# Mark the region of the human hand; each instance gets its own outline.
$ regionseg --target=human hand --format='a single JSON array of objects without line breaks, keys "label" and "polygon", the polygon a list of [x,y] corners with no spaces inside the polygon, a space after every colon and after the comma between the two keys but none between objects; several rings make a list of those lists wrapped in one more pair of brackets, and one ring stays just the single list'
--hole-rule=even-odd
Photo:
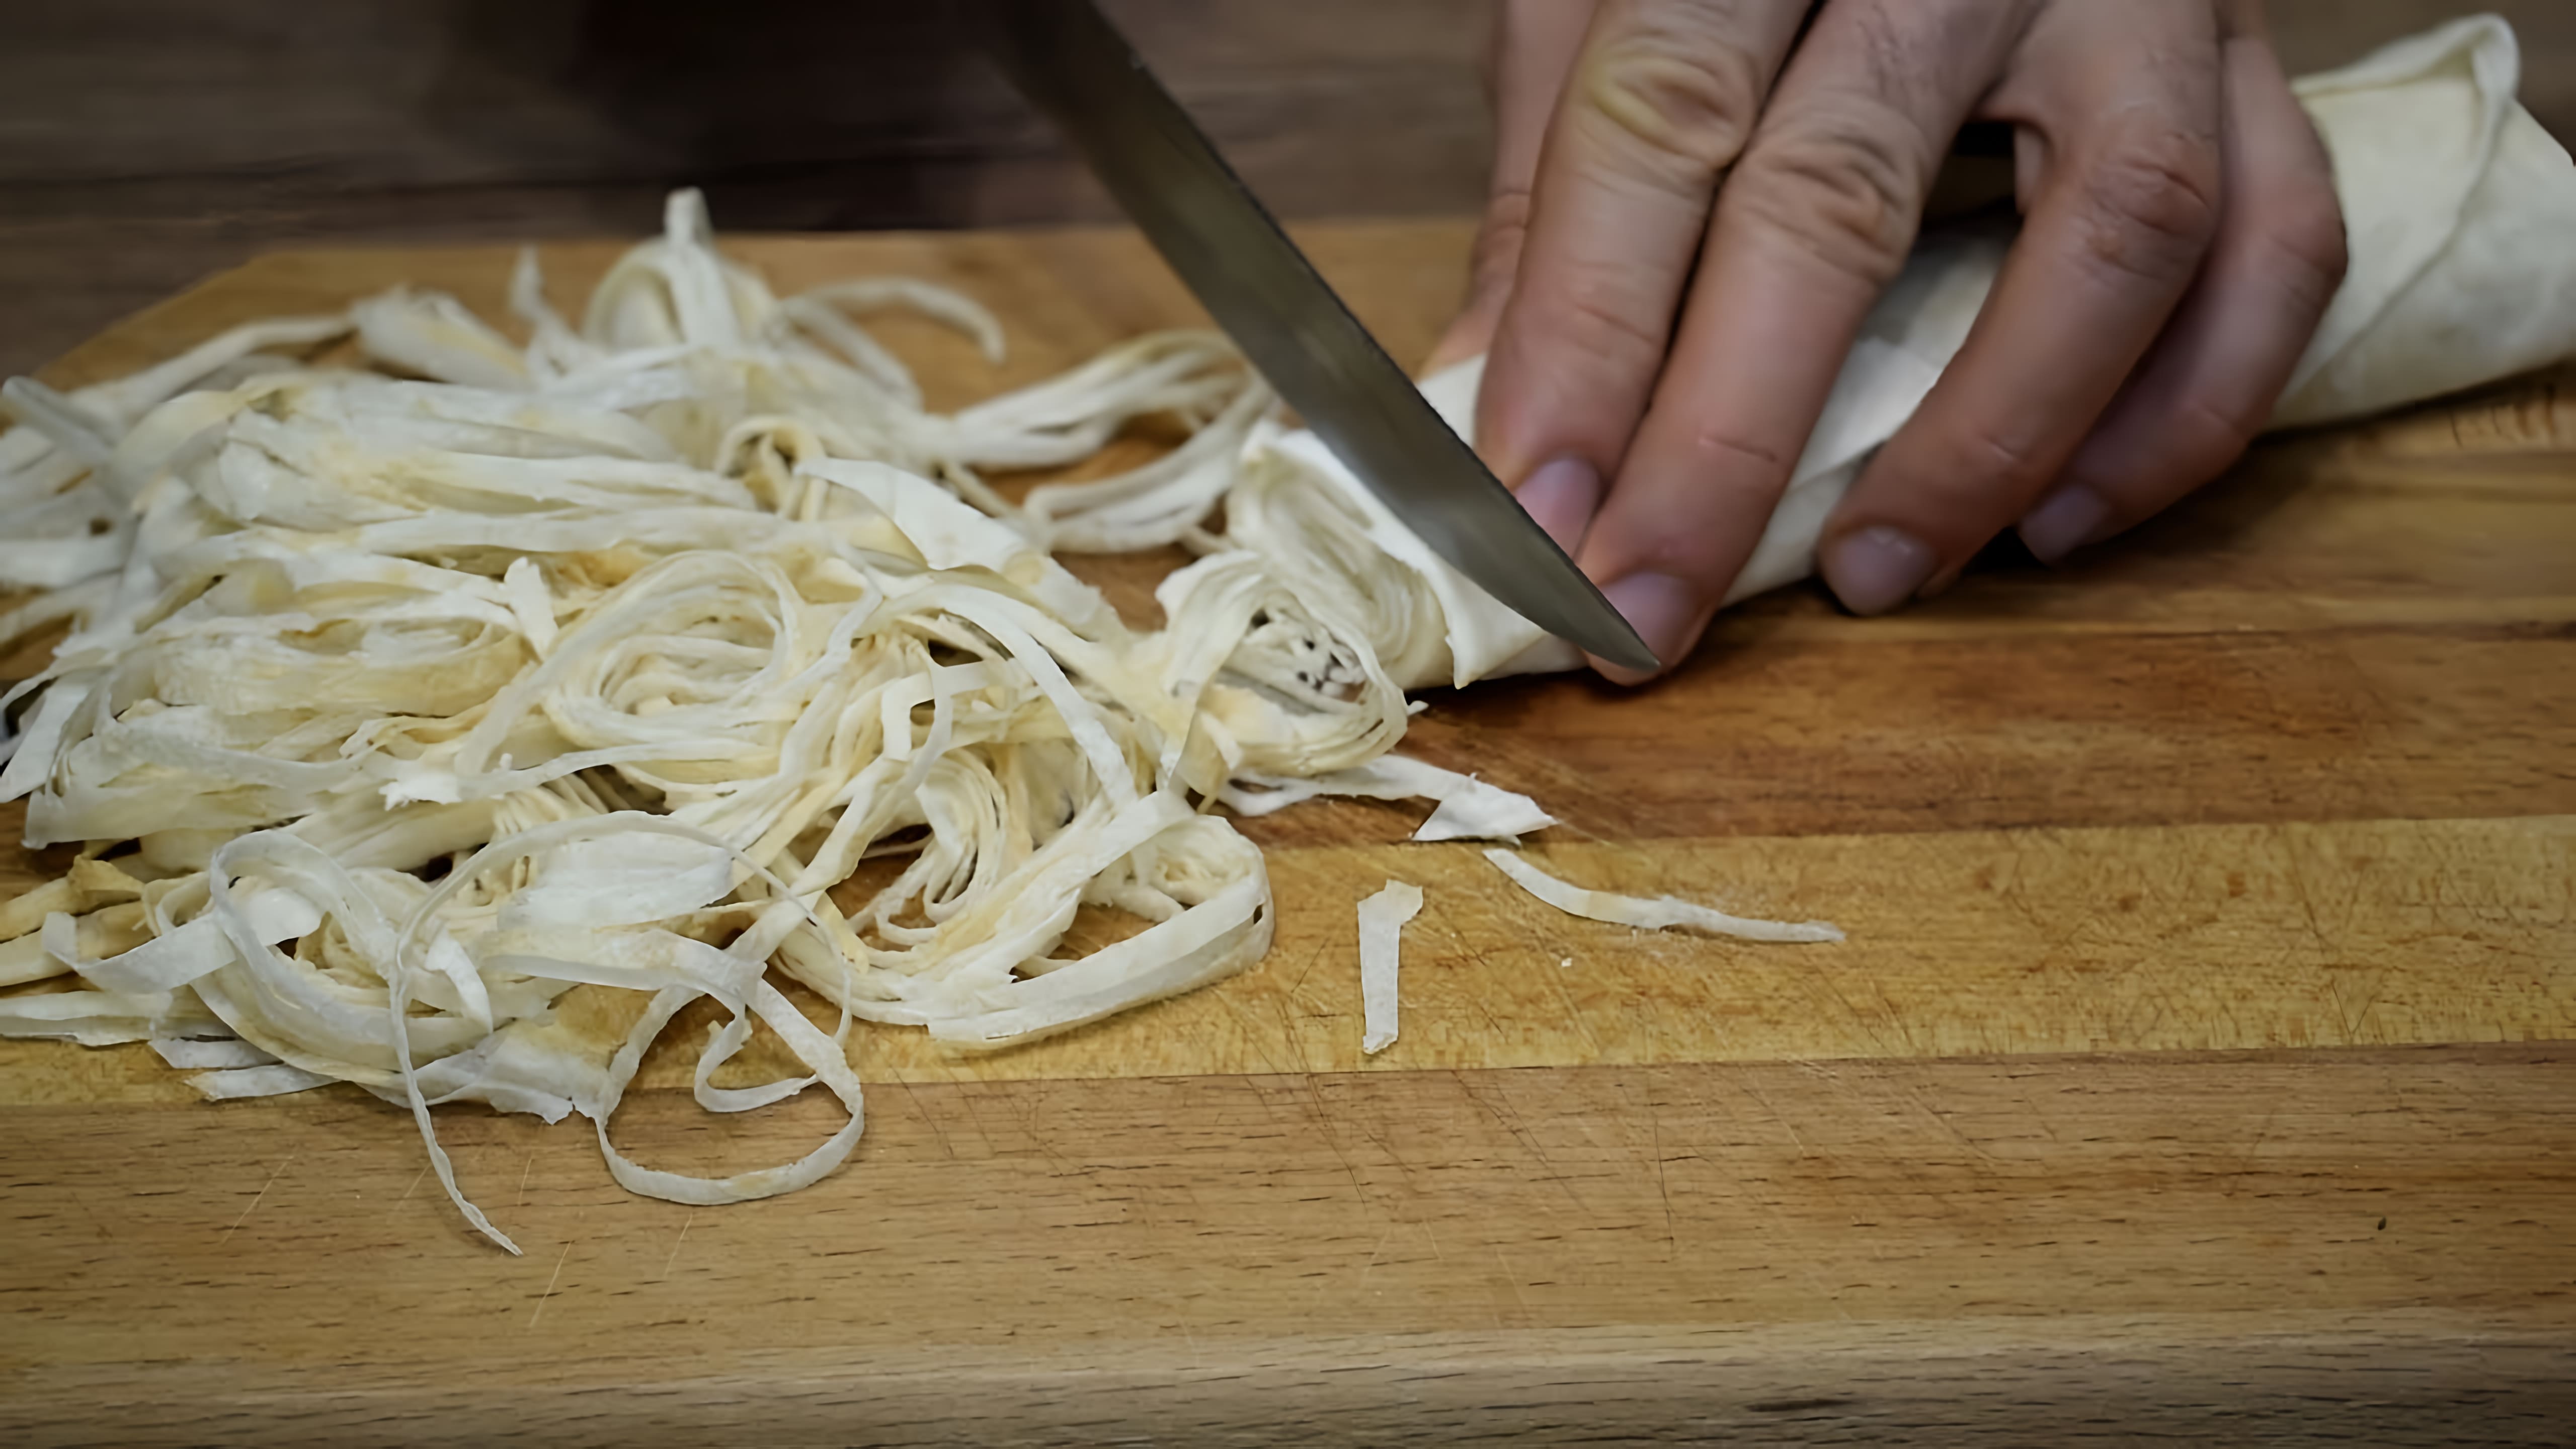
[{"label": "human hand", "polygon": [[2024,228],[1965,347],[1922,407],[1865,469],[1823,531],[1819,568],[1847,608],[1874,615],[1946,587],[1985,543],[2016,522],[2028,548],[2051,562],[2151,516],[2225,470],[2259,431],[2342,278],[2345,239],[2329,163],[2270,46],[2257,0],[1820,0],[1728,0],[1506,0],[1496,64],[1496,177],[1469,305],[1437,353],[1442,362],[1488,351],[1477,433],[1487,460],[1669,664],[1687,654],[1761,535],[1867,312],[1904,262],[1951,139],[1970,120],[2010,124]]}]

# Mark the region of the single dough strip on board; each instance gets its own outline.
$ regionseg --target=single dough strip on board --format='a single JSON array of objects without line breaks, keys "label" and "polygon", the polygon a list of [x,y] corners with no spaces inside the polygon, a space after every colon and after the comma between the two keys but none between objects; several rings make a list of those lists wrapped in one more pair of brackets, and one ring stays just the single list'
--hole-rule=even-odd
[{"label": "single dough strip on board", "polygon": [[1498,848],[1486,850],[1485,857],[1532,896],[1566,913],[1597,921],[1654,930],[1689,928],[1755,941],[1790,944],[1839,942],[1846,938],[1841,930],[1826,922],[1787,923],[1738,917],[1670,896],[1646,898],[1585,889],[1549,874],[1512,852]]},{"label": "single dough strip on board", "polygon": [[1392,1045],[1398,1036],[1400,942],[1402,929],[1421,909],[1425,898],[1419,887],[1390,879],[1381,891],[1361,901],[1357,907],[1358,933],[1364,1016],[1363,1053],[1373,1055]]}]

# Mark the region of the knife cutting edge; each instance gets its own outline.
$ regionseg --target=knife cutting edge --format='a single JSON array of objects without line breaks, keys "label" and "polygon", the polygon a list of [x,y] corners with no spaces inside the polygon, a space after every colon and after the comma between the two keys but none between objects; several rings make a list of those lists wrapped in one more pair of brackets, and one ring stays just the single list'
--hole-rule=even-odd
[{"label": "knife cutting edge", "polygon": [[1279,394],[1394,515],[1459,572],[1531,622],[1610,663],[1649,673],[1660,665],[1629,623],[1428,404],[1412,381],[1363,327],[1091,0],[980,0],[981,39],[1021,91],[1061,127],[1132,220]]}]

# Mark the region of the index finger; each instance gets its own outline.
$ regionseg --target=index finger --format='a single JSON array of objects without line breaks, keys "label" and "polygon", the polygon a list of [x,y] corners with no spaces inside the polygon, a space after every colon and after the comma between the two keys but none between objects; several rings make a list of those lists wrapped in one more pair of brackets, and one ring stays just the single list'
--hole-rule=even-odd
[{"label": "index finger", "polygon": [[1676,309],[1703,236],[1721,174],[1737,160],[1806,8],[1806,0],[1603,0],[1549,126],[1539,163],[1518,273],[1502,314],[1482,386],[1476,434],[1480,451],[1551,532],[1571,547],[1604,479],[1616,470],[1664,359]]},{"label": "index finger", "polygon": [[1594,0],[1506,0],[1497,17],[1488,77],[1495,134],[1486,210],[1472,255],[1468,301],[1425,363],[1425,373],[1435,373],[1469,357],[1488,352],[1518,269],[1529,216],[1530,200],[1545,135],[1595,9]]}]

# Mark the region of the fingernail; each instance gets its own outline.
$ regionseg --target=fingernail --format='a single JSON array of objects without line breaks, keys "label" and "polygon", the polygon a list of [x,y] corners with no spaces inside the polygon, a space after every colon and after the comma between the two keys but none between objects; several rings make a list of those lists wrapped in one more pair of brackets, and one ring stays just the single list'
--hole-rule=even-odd
[{"label": "fingernail", "polygon": [[2022,519],[2017,529],[2026,548],[2041,561],[2052,564],[2093,541],[2111,516],[2108,504],[2097,492],[2081,484],[2068,484],[2050,495]]},{"label": "fingernail", "polygon": [[1927,545],[1901,530],[1885,525],[1872,525],[1845,536],[1829,546],[1821,563],[1826,580],[1846,607],[1858,615],[1881,614],[1906,602],[1927,584],[1938,565],[1937,557]]},{"label": "fingernail", "polygon": [[[1690,642],[1686,635],[1697,621],[1703,603],[1698,590],[1678,577],[1649,572],[1629,575],[1606,586],[1602,593],[1635,629],[1643,641],[1668,669],[1678,663]],[[1622,682],[1636,682],[1652,676],[1625,670],[1605,669],[1605,673]]]},{"label": "fingernail", "polygon": [[1525,511],[1570,555],[1580,544],[1599,501],[1601,489],[1598,473],[1584,460],[1569,457],[1552,460],[1533,471],[1515,492]]}]

